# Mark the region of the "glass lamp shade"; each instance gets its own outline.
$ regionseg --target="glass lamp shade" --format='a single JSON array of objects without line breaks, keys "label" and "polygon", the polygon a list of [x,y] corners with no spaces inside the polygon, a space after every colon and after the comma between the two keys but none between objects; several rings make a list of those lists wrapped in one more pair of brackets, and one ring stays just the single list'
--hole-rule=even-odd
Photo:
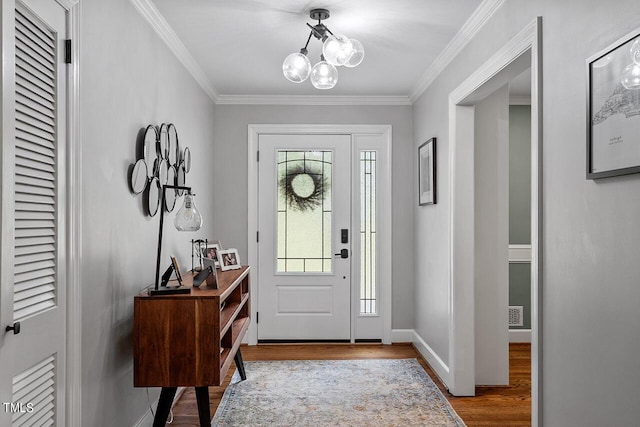
[{"label": "glass lamp shade", "polygon": [[336,67],[324,60],[322,60],[313,66],[311,73],[311,81],[314,87],[318,89],[330,89],[334,87],[337,83],[338,79],[338,72]]},{"label": "glass lamp shade", "polygon": [[362,43],[354,39],[350,39],[353,47],[353,53],[348,61],[344,65],[347,67],[355,67],[359,65],[363,61],[365,53]]},{"label": "glass lamp shade", "polygon": [[630,49],[630,54],[632,59],[634,63],[640,65],[640,39],[637,39],[632,45]]},{"label": "glass lamp shade", "polygon": [[296,52],[287,56],[284,61],[282,67],[284,76],[290,81],[296,83],[304,82],[309,76],[311,72],[311,64],[307,56],[301,53]]},{"label": "glass lamp shade", "polygon": [[329,64],[337,66],[345,65],[350,59],[354,52],[352,43],[346,36],[338,34],[339,35],[330,35],[325,41],[323,45],[323,55],[325,59]]},{"label": "glass lamp shade", "polygon": [[621,80],[621,84],[627,89],[632,90],[636,90],[640,89],[640,65],[634,62],[626,66],[622,73]]},{"label": "glass lamp shade", "polygon": [[196,231],[200,229],[203,221],[201,215],[197,209],[194,200],[194,195],[186,193],[184,199],[184,204],[177,213],[174,220],[174,224],[177,230],[182,231]]}]

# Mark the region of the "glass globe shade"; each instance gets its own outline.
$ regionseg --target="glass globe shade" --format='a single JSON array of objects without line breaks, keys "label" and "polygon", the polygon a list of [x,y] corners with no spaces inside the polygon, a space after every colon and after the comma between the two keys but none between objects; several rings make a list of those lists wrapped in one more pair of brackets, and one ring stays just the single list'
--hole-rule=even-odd
[{"label": "glass globe shade", "polygon": [[306,55],[296,52],[287,56],[284,61],[282,67],[284,76],[290,81],[296,83],[304,82],[309,76],[311,71],[311,64]]},{"label": "glass globe shade", "polygon": [[326,61],[330,64],[338,66],[346,64],[353,54],[353,46],[350,40],[346,36],[338,34],[339,35],[330,35],[323,44],[323,54]]},{"label": "glass globe shade", "polygon": [[640,39],[637,39],[632,45],[630,49],[630,54],[632,59],[634,63],[640,65]]},{"label": "glass globe shade", "polygon": [[330,89],[334,87],[337,83],[338,79],[338,72],[336,67],[326,61],[321,61],[314,65],[311,71],[311,81],[314,87],[318,89]]},{"label": "glass globe shade", "polygon": [[354,39],[350,39],[353,47],[353,53],[348,61],[344,65],[347,67],[355,67],[363,61],[365,53],[362,43]]},{"label": "glass globe shade", "polygon": [[194,195],[186,193],[184,197],[184,203],[180,210],[178,211],[174,220],[174,224],[177,230],[182,231],[196,231],[201,228],[203,220],[201,215],[197,209],[193,199]]},{"label": "glass globe shade", "polygon": [[621,80],[621,84],[627,89],[632,90],[636,90],[640,89],[640,64],[634,62],[626,66],[622,73]]}]

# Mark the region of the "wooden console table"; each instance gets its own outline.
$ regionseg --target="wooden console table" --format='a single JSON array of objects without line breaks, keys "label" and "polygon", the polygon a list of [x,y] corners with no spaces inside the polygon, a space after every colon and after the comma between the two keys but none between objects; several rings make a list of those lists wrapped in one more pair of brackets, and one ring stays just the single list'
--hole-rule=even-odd
[{"label": "wooden console table", "polygon": [[[203,284],[200,288],[192,288],[190,294],[178,294],[162,296],[150,296],[146,290],[134,298],[134,387],[162,387],[153,426],[164,427],[177,389],[183,386],[195,386],[199,417],[201,426],[210,426],[211,418],[210,414],[208,386],[219,386],[223,381],[233,359],[242,378],[246,379],[239,346],[250,322],[249,267],[245,266],[240,269],[218,272],[218,289],[210,289]],[[183,280],[185,286],[191,287],[193,275],[185,273]]]}]

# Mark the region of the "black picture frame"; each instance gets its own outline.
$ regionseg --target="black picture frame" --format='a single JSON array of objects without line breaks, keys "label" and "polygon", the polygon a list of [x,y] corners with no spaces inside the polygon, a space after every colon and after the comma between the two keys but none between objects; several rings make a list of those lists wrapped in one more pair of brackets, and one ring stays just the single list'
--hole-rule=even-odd
[{"label": "black picture frame", "polygon": [[436,138],[432,137],[418,147],[418,202],[420,206],[437,203],[437,172],[436,149]]},{"label": "black picture frame", "polygon": [[[628,89],[622,83],[623,74],[629,66],[635,65],[640,72],[640,28],[621,38],[614,43],[587,59],[586,63],[587,79],[587,133],[586,156],[586,179],[597,179],[637,173],[640,173],[640,89]],[[635,61],[631,54],[632,45],[636,50]]]}]

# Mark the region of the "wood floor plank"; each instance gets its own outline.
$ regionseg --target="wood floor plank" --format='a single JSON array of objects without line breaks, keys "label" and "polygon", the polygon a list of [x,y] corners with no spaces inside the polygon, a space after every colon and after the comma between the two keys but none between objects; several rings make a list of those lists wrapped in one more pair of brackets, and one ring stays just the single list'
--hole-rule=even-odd
[{"label": "wood floor plank", "polygon": [[[241,351],[245,361],[270,360],[327,360],[416,358],[447,398],[468,427],[523,427],[531,425],[531,367],[530,344],[516,343],[510,345],[510,385],[499,387],[476,387],[476,397],[456,397],[449,394],[442,383],[431,368],[411,344],[378,345],[364,344],[323,344],[243,346]],[[173,422],[167,426],[199,427],[195,392],[194,388],[188,388],[173,407]],[[222,386],[209,388],[211,414],[214,414],[235,369],[230,369]]]}]

